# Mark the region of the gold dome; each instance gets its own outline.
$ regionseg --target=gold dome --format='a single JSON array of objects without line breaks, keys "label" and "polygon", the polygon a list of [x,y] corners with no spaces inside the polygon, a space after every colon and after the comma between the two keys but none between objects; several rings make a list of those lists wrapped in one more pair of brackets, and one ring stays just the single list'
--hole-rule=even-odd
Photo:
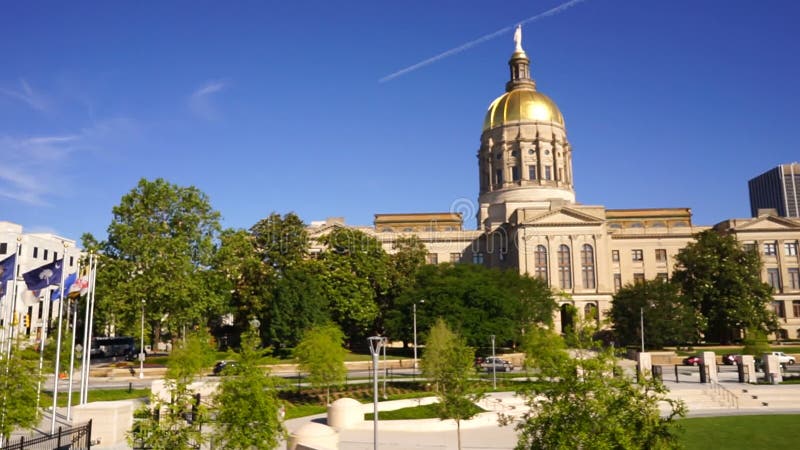
[{"label": "gold dome", "polygon": [[557,123],[564,127],[564,119],[556,104],[547,96],[537,91],[528,89],[515,89],[502,95],[490,104],[484,120],[483,131],[514,121],[548,121]]}]

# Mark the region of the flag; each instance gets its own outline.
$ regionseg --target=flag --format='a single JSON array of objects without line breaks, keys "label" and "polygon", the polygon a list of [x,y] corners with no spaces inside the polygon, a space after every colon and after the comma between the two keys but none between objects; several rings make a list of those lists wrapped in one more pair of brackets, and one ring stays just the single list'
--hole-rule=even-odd
[{"label": "flag", "polygon": [[76,279],[75,281],[68,290],[68,295],[70,298],[82,296],[86,294],[88,290],[89,281],[87,276],[84,275]]},{"label": "flag", "polygon": [[12,254],[12,255],[6,258],[2,261],[0,261],[0,295],[2,295],[4,291],[5,284],[10,280],[14,278],[14,268],[15,264],[16,254]]},{"label": "flag", "polygon": [[29,290],[39,290],[48,286],[60,284],[63,267],[63,259],[46,264],[23,274],[23,278]]},{"label": "flag", "polygon": [[[64,282],[64,288],[65,292],[69,293],[73,284],[75,283],[77,276],[76,272],[72,274],[68,275]],[[60,289],[57,289],[52,292],[50,297],[51,301],[59,300],[60,296]]]}]

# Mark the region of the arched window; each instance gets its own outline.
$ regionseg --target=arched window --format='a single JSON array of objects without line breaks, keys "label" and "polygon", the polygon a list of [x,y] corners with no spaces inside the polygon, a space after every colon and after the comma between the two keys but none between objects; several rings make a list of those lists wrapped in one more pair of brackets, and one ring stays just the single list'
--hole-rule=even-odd
[{"label": "arched window", "polygon": [[583,244],[581,252],[582,278],[583,284],[583,288],[588,289],[594,289],[596,284],[595,277],[595,266],[593,250],[592,246],[588,244]]},{"label": "arched window", "polygon": [[571,265],[570,248],[566,245],[559,245],[558,256],[559,287],[563,289],[572,289],[571,274]]},{"label": "arched window", "polygon": [[584,306],[584,316],[585,320],[590,321],[599,321],[598,310],[595,304],[589,303]]},{"label": "arched window", "polygon": [[535,272],[535,276],[540,279],[546,282],[548,281],[548,265],[547,250],[544,245],[537,245],[534,255]]}]

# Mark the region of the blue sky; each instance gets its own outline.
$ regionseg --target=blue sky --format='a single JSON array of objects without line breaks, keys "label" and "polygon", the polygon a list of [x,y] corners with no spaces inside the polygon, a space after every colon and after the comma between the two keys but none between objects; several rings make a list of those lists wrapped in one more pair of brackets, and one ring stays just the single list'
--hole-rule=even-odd
[{"label": "blue sky", "polygon": [[[85,231],[104,237],[114,204],[144,176],[197,187],[207,193],[228,227],[246,228],[271,212],[295,211],[306,221],[341,215],[351,224],[371,224],[375,213],[448,211],[460,198],[475,202],[478,187],[476,154],[485,109],[504,89],[512,46],[512,31],[381,84],[381,77],[560,5],[565,1],[355,1],[205,2],[10,2],[2,5],[0,25],[0,219],[22,224],[29,231],[51,231],[76,240]],[[791,1],[585,0],[562,12],[525,25],[522,37],[538,87],[561,107],[573,149],[577,201],[614,208],[691,207],[696,224],[710,225],[728,218],[749,216],[746,180],[780,163],[798,161],[796,135],[800,94],[800,28],[796,27],[800,3]]]}]

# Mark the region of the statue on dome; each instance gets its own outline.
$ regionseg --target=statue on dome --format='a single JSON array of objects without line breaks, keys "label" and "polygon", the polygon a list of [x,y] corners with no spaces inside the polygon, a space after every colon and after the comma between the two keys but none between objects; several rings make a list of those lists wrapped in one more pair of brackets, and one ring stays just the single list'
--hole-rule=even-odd
[{"label": "statue on dome", "polygon": [[515,31],[513,39],[514,39],[515,45],[515,52],[524,52],[523,48],[522,47],[522,36],[521,25],[518,25]]}]

